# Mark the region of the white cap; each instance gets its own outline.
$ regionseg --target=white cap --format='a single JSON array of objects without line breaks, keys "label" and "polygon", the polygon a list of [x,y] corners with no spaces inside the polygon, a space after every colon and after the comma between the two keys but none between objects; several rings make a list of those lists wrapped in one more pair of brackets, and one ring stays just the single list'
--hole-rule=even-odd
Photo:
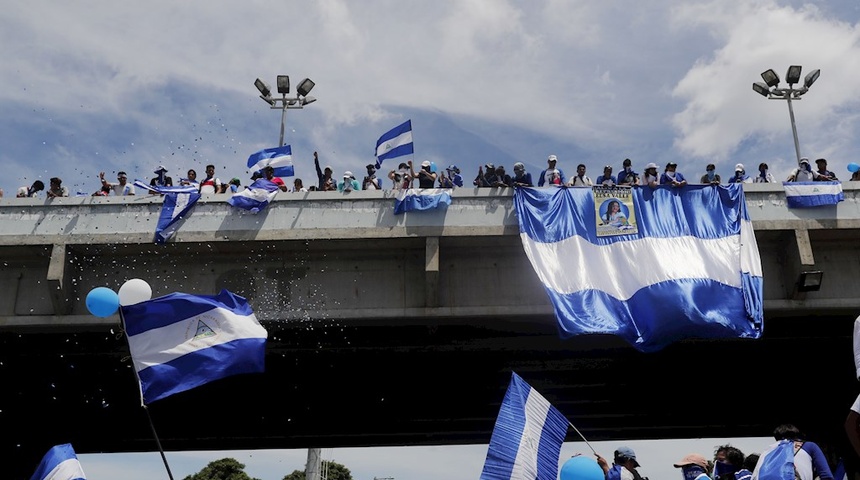
[{"label": "white cap", "polygon": [[745,171],[744,165],[741,163],[739,163],[735,165],[735,171]]},{"label": "white cap", "polygon": [[556,155],[549,155],[548,158],[548,162],[552,161],[556,161],[558,160]]},{"label": "white cap", "polygon": [[159,173],[163,171],[166,172],[169,170],[163,165],[159,165],[157,169],[153,172],[155,173]]},{"label": "white cap", "polygon": [[652,162],[651,162],[647,164],[644,169],[647,170],[653,168],[655,169],[658,168],[657,164]]},{"label": "white cap", "polygon": [[802,163],[807,163],[808,165],[809,161],[808,158],[804,157],[802,157],[799,163],[804,164]]},{"label": "white cap", "polygon": [[431,162],[424,160],[421,164],[422,167],[427,167],[431,166]]},{"label": "white cap", "polygon": [[353,175],[351,171],[346,171],[344,174],[345,177],[352,177]]}]

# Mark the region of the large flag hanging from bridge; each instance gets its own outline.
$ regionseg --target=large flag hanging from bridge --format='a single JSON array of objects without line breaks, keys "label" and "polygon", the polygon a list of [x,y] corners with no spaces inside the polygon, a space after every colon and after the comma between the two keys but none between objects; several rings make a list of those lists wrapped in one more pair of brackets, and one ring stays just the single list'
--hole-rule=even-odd
[{"label": "large flag hanging from bridge", "polygon": [[267,332],[259,323],[246,299],[225,290],[214,296],[174,293],[128,306],[122,306],[121,311],[132,359],[140,381],[142,403],[146,404],[236,374],[263,372]]},{"label": "large flag hanging from bridge", "polygon": [[164,196],[161,212],[155,230],[155,243],[163,244],[174,235],[183,219],[190,215],[193,208],[201,196],[198,186],[152,186],[138,179],[134,181],[135,186]]},{"label": "large flag hanging from bridge", "polygon": [[789,208],[805,208],[834,205],[844,200],[844,195],[841,182],[837,181],[830,182],[820,181],[811,181],[809,182],[783,182],[786,198],[786,203]]},{"label": "large flag hanging from bridge", "polygon": [[648,187],[606,189],[572,188],[550,189],[518,188],[514,194],[523,246],[554,307],[561,337],[594,333],[619,335],[640,351],[656,351],[675,341],[687,338],[760,338],[762,331],[763,309],[761,260],[746,206],[741,183],[721,186],[693,185],[680,188]]},{"label": "large flag hanging from bridge", "polygon": [[556,480],[557,476],[560,451],[567,432],[569,423],[566,418],[539,393],[513,371],[512,377],[501,406],[491,438],[486,459],[481,475],[480,480]]}]

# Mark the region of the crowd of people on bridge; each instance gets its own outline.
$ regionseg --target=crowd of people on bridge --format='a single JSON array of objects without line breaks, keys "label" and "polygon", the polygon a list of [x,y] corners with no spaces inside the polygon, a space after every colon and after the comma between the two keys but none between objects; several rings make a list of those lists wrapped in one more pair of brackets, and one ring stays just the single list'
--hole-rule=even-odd
[{"label": "crowd of people on bridge", "polygon": [[[510,175],[503,166],[487,163],[478,167],[472,186],[477,188],[538,187],[552,186],[585,187],[597,186],[624,187],[669,185],[675,187],[696,183],[679,171],[677,163],[669,161],[659,173],[660,166],[653,162],[645,164],[641,172],[637,172],[631,159],[625,158],[616,174],[612,165],[605,165],[594,181],[588,174],[586,164],[578,164],[574,176],[566,176],[556,155],[548,155],[547,167],[540,172],[535,179],[522,162],[516,162]],[[375,190],[421,188],[461,188],[466,186],[461,170],[454,163],[439,170],[433,162],[423,161],[416,167],[411,160],[401,163],[381,178],[379,164],[373,163],[366,165],[366,172],[361,181],[348,169],[337,179],[330,164],[321,168],[318,154],[314,151],[313,160],[317,182],[306,187],[302,179],[297,177],[293,179],[292,188],[288,187],[283,180],[266,171],[253,172],[250,181],[265,177],[276,183],[281,190],[286,192]],[[749,173],[742,163],[735,164],[733,173],[725,178],[718,174],[713,163],[707,164],[698,184],[745,183],[776,183],[767,163],[758,164],[758,171]],[[220,194],[235,193],[243,188],[239,176],[224,182],[215,175],[216,165],[206,165],[204,179],[198,179],[196,170],[190,169],[179,180],[178,185],[197,187],[202,194]],[[826,158],[816,158],[814,169],[808,158],[801,158],[797,168],[792,170],[786,181],[793,182],[818,181],[839,181],[835,173],[829,170]],[[125,171],[118,171],[116,182],[107,181],[104,171],[99,173],[100,188],[94,192],[76,192],[75,196],[117,196],[136,195],[136,190]],[[48,198],[70,196],[69,189],[62,185],[62,178],[52,177],[47,190],[41,179],[17,189],[16,197],[36,197],[44,190]],[[159,165],[148,183],[153,187],[175,186],[166,166]],[[860,169],[852,174],[850,181],[860,181]],[[148,190],[147,194],[158,194]]]}]

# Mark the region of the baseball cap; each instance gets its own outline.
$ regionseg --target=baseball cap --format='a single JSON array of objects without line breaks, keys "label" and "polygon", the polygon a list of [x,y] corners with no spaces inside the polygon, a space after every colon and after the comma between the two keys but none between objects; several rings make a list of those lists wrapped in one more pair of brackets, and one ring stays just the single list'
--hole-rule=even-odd
[{"label": "baseball cap", "polygon": [[372,169],[376,170],[376,165],[374,164],[369,164],[365,167],[368,169],[374,168]]},{"label": "baseball cap", "polygon": [[672,161],[671,161],[667,163],[666,167],[673,166],[677,166],[677,163],[676,163]]},{"label": "baseball cap", "polygon": [[807,163],[808,165],[809,161],[808,158],[804,157],[802,157],[799,162],[800,164]]},{"label": "baseball cap", "polygon": [[736,173],[738,171],[745,171],[744,165],[742,163],[738,163],[737,165],[736,163],[735,169]]},{"label": "baseball cap", "polygon": [[161,165],[159,165],[157,169],[154,172],[154,173],[167,172],[168,170],[165,166]]},{"label": "baseball cap", "polygon": [[495,170],[495,166],[491,163],[486,163],[484,167],[488,170]]},{"label": "baseball cap", "polygon": [[604,165],[604,170],[611,170],[614,168],[610,165],[606,165],[605,167]]},{"label": "baseball cap", "polygon": [[635,452],[630,447],[622,446],[616,449],[614,453],[615,457],[619,457],[629,459],[633,461],[638,468],[640,465],[636,459]]},{"label": "baseball cap", "polygon": [[332,172],[333,172],[333,168],[329,165],[325,166],[323,170],[326,171],[324,170],[328,170]]},{"label": "baseball cap", "polygon": [[628,158],[625,158],[622,164],[625,166],[630,165],[632,165],[632,161]]},{"label": "baseball cap", "polygon": [[696,465],[701,467],[707,471],[707,460],[701,454],[693,453],[686,456],[680,461],[674,464],[674,467],[679,468],[690,465]]},{"label": "baseball cap", "polygon": [[822,158],[820,158],[815,160],[816,163],[821,162],[827,163],[826,159]]},{"label": "baseball cap", "polygon": [[427,167],[431,166],[431,162],[426,160],[421,163],[422,168],[423,167]]},{"label": "baseball cap", "polygon": [[645,170],[647,170],[653,168],[655,169],[658,168],[656,164],[657,163],[651,162],[645,166]]},{"label": "baseball cap", "polygon": [[547,161],[549,162],[556,161],[558,160],[556,155],[549,155]]},{"label": "baseball cap", "polygon": [[353,175],[351,171],[345,171],[344,173],[344,177],[352,177]]}]

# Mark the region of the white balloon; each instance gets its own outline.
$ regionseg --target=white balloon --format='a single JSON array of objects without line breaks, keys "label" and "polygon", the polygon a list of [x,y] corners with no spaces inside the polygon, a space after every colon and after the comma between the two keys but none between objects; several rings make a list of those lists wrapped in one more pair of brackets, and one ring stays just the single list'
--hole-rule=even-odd
[{"label": "white balloon", "polygon": [[149,284],[145,281],[141,279],[131,279],[124,283],[120,288],[118,292],[120,306],[128,306],[152,299],[152,290]]}]

